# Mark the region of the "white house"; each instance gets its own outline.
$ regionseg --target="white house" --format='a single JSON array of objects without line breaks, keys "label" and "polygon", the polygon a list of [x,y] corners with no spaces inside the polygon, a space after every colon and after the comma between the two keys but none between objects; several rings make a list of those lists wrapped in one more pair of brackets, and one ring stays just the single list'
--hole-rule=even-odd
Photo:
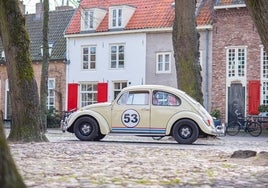
[{"label": "white house", "polygon": [[67,54],[68,64],[66,74],[66,80],[68,85],[67,100],[67,108],[68,110],[94,103],[113,100],[122,88],[130,85],[147,84],[161,84],[170,85],[176,87],[176,74],[173,55],[172,44],[171,31],[174,15],[173,0],[158,1],[158,0],[139,1],[129,0],[116,0],[110,1],[89,0],[82,1],[80,6],[76,12],[67,29],[65,35],[67,39]]},{"label": "white house", "polygon": [[[78,8],[65,32],[65,36],[67,40],[67,57],[68,63],[66,73],[67,91],[67,110],[71,110],[77,108],[93,103],[113,100],[121,89],[129,85],[148,84],[159,84],[177,87],[176,72],[172,41],[172,29],[175,11],[174,10],[174,0],[149,0],[145,1],[129,0],[83,0]],[[210,54],[204,50],[210,50],[205,46],[211,46],[210,37],[204,37],[211,32],[210,13],[208,6],[211,0],[199,0],[197,6],[198,6],[197,13],[201,37],[200,38],[201,61],[203,69],[203,83],[208,85],[202,87],[206,104],[208,109],[210,97],[208,93],[211,87],[209,78],[211,61]]]}]

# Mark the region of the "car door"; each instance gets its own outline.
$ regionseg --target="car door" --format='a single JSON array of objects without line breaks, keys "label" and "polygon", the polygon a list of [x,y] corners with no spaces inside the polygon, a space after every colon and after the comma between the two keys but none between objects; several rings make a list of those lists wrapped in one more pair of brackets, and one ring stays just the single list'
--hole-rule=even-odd
[{"label": "car door", "polygon": [[112,108],[112,118],[111,116],[112,122],[112,132],[115,133],[141,134],[151,133],[150,132],[150,118],[149,91],[145,90],[138,91],[134,90],[136,91],[128,91],[122,94],[118,100],[114,104]]}]

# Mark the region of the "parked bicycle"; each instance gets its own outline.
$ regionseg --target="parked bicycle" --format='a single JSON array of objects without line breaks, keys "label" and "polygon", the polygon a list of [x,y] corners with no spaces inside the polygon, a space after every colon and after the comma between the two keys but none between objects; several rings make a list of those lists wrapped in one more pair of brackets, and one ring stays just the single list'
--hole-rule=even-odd
[{"label": "parked bicycle", "polygon": [[238,134],[241,130],[243,130],[248,133],[252,136],[256,137],[260,135],[262,132],[262,128],[261,124],[253,119],[254,118],[250,116],[246,117],[242,117],[241,113],[238,113],[236,110],[235,113],[235,120],[229,123],[228,124],[226,128],[226,134],[231,135],[229,136],[234,136]]}]

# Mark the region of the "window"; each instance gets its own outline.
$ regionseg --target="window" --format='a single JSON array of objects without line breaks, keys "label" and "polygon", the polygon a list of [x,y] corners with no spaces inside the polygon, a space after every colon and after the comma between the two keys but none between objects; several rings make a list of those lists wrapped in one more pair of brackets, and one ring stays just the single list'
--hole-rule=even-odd
[{"label": "window", "polygon": [[119,93],[120,93],[123,88],[127,87],[127,82],[115,82],[114,85],[114,100],[116,98]]},{"label": "window", "polygon": [[47,109],[51,110],[55,109],[55,78],[49,78],[48,81],[48,89],[47,104]]},{"label": "window", "polygon": [[170,73],[171,71],[171,53],[167,52],[169,53],[157,53],[156,62],[156,72],[159,73]]},{"label": "window", "polygon": [[112,19],[111,17],[112,21],[112,26],[113,28],[122,27],[122,9],[112,9]]},{"label": "window", "polygon": [[111,45],[110,48],[110,68],[116,69],[117,68],[124,68],[125,61],[124,46],[124,45],[120,44],[122,45]]},{"label": "window", "polygon": [[227,50],[227,73],[229,78],[236,77],[245,77],[246,63],[246,49],[244,48],[230,48],[228,49]]},{"label": "window", "polygon": [[94,13],[93,11],[85,10],[84,10],[81,18],[82,26],[82,30],[88,30],[93,29]]},{"label": "window", "polygon": [[95,70],[96,68],[96,47],[94,46],[90,46],[92,47],[83,47],[82,50],[83,61],[82,65],[82,69],[85,70]]},{"label": "window", "polygon": [[149,92],[147,91],[140,91],[136,92],[128,92],[123,94],[118,101],[118,104],[123,105],[148,105],[149,103]]},{"label": "window", "polygon": [[152,103],[153,105],[162,106],[177,106],[181,104],[181,100],[176,96],[170,93],[169,93],[162,91],[154,91],[153,94]]},{"label": "window", "polygon": [[262,91],[261,94],[261,104],[268,105],[268,55],[264,50],[262,47],[261,54],[261,84],[262,82],[261,87],[262,87],[261,90]]},{"label": "window", "polygon": [[80,85],[80,106],[83,107],[87,105],[88,105],[92,104],[97,103],[97,84],[95,83],[84,83]]}]

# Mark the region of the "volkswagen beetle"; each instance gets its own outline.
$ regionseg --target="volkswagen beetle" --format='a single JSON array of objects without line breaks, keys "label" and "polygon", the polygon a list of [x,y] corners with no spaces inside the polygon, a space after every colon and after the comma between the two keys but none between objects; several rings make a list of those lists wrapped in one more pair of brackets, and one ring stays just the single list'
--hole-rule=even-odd
[{"label": "volkswagen beetle", "polygon": [[220,134],[213,123],[213,119],[203,106],[184,92],[180,90],[171,87],[158,85],[141,85],[137,86],[131,86],[123,89],[118,95],[115,100],[109,103],[99,103],[86,106],[70,114],[68,118],[66,118],[63,129],[75,134],[77,138],[83,141],[98,141],[104,138],[106,135],[115,133],[120,134],[143,136],[159,137],[172,136],[179,144],[193,144],[199,137],[210,136],[216,136]]}]

